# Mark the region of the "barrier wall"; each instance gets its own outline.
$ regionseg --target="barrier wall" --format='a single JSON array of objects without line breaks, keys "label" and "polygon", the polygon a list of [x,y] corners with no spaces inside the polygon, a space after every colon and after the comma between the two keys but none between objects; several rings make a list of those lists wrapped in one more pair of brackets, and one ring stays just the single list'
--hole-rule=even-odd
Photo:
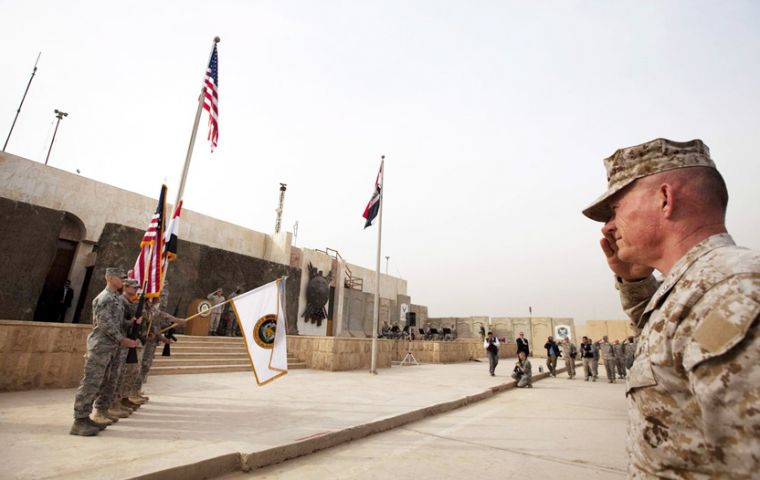
[{"label": "barrier wall", "polygon": [[69,388],[78,386],[82,377],[86,350],[86,338],[92,329],[91,325],[64,324],[41,322],[0,320],[0,391],[7,391],[52,388]]}]

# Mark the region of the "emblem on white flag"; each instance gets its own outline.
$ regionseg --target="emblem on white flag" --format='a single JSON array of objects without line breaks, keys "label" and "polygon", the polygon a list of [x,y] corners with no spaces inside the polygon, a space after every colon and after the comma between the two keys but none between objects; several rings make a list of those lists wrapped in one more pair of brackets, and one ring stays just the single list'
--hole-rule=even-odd
[{"label": "emblem on white flag", "polygon": [[284,278],[237,296],[230,302],[238,320],[240,329],[243,334],[247,351],[251,361],[254,375],[258,385],[263,385],[287,373],[288,369],[287,360],[286,327],[284,301]]}]

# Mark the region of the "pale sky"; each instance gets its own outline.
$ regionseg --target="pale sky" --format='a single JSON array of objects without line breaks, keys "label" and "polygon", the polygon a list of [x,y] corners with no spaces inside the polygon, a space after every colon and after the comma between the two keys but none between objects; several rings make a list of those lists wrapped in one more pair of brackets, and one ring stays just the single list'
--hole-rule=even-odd
[{"label": "pale sky", "polygon": [[280,181],[288,184],[283,223],[286,230],[299,221],[297,246],[337,249],[349,262],[375,268],[376,228],[363,230],[362,210],[370,197],[381,154],[387,155],[382,253],[391,257],[389,273],[407,279],[412,302],[427,305],[431,316],[526,316],[531,305],[536,316],[573,317],[577,321],[624,318],[598,241],[601,226],[579,212],[606,189],[602,160],[619,148],[661,137],[677,140],[704,139],[727,182],[731,196],[727,225],[738,244],[760,250],[760,155],[760,3],[748,1],[522,2],[494,1],[217,1],[49,2],[0,0],[3,69],[0,79],[0,141],[4,142],[39,50],[39,68],[6,151],[43,163],[53,131],[54,108],[70,113],[60,126],[49,165],[155,198],[165,177],[174,200],[212,39],[219,34],[220,147],[210,155],[205,112],[185,193],[185,207],[265,233],[273,232]]}]

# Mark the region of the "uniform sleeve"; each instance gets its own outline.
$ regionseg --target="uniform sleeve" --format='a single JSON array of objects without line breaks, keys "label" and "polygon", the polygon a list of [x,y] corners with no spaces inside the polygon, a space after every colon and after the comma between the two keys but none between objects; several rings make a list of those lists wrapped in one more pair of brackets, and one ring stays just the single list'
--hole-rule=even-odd
[{"label": "uniform sleeve", "polygon": [[98,325],[102,326],[102,330],[105,335],[119,343],[125,336],[122,329],[123,315],[124,315],[123,308],[118,298],[112,297],[99,302],[97,314],[98,320]]},{"label": "uniform sleeve", "polygon": [[158,310],[155,314],[154,323],[157,323],[160,329],[163,329],[180,320],[180,319],[169,314],[163,311]]},{"label": "uniform sleeve", "polygon": [[760,365],[760,274],[753,278],[735,278],[713,289],[704,296],[701,302],[711,306],[702,309],[700,303],[694,307],[695,316],[683,323],[679,337],[687,339],[683,349],[683,365],[687,373],[690,387],[700,408],[703,428],[709,444],[720,445],[720,452],[706,452],[719,458],[729,466],[742,466],[756,472],[760,465],[757,453],[760,449]]},{"label": "uniform sleeve", "polygon": [[616,276],[615,288],[619,290],[622,307],[633,323],[637,324],[650,299],[658,289],[660,284],[652,274],[648,277],[638,282],[626,282]]}]

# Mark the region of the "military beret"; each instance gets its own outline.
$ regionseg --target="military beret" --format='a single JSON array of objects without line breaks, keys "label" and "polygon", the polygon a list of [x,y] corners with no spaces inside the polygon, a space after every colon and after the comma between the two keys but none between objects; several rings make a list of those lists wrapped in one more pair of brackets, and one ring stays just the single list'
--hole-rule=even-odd
[{"label": "military beret", "polygon": [[124,269],[117,267],[109,267],[107,268],[106,269],[106,276],[115,276],[123,279],[127,276],[124,270]]},{"label": "military beret", "polygon": [[608,190],[583,211],[584,215],[595,221],[606,222],[612,214],[608,201],[612,196],[639,178],[671,170],[690,167],[716,167],[710,156],[709,148],[701,140],[697,139],[686,142],[677,142],[661,138],[640,145],[619,149],[611,156],[603,160],[607,172]]}]

